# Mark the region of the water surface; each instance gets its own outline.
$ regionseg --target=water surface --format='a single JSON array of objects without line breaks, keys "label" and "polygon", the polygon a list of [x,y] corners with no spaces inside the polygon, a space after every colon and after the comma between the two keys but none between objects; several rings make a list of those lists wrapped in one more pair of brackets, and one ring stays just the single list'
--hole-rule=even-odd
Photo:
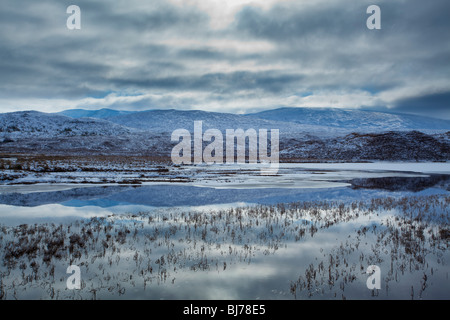
[{"label": "water surface", "polygon": [[[448,243],[450,236],[448,216],[449,192],[449,176],[441,172],[348,171],[327,171],[326,178],[319,171],[306,173],[324,185],[308,188],[295,183],[296,178],[305,182],[305,172],[290,172],[279,178],[274,187],[253,188],[251,183],[235,186],[240,177],[225,185],[207,176],[208,183],[170,184],[83,186],[67,185],[42,188],[38,185],[3,187],[0,196],[1,254],[3,263],[0,269],[0,297],[8,299],[20,298],[44,299],[324,299],[449,299]],[[66,289],[66,268],[72,264],[80,266],[82,273],[82,290]],[[382,288],[370,291],[366,285],[368,265],[378,265],[381,269]],[[280,183],[280,179],[294,181],[292,188]]]}]

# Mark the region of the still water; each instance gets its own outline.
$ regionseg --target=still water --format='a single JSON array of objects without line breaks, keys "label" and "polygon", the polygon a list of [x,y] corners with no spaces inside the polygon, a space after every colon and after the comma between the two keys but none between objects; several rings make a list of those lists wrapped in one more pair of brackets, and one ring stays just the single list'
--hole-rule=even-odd
[{"label": "still water", "polygon": [[[311,189],[290,171],[288,178],[294,184],[254,187],[250,183],[245,187],[232,180],[233,185],[181,184],[153,184],[137,186],[44,186],[2,186],[0,197],[0,234],[2,263],[0,267],[0,296],[5,299],[405,299],[449,299],[449,229],[450,179],[447,174],[356,172],[350,174],[337,170],[328,179],[316,180]],[[69,275],[65,272],[69,265],[78,265],[81,271],[81,290],[68,290],[66,284]],[[368,289],[366,282],[369,276],[366,272],[369,265],[380,266],[380,289]]]}]

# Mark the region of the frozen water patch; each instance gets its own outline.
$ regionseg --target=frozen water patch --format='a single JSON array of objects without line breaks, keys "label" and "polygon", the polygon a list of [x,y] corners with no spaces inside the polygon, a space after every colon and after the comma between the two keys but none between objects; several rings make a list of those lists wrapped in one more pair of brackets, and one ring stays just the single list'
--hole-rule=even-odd
[{"label": "frozen water patch", "polygon": [[198,183],[193,183],[192,186],[220,189],[266,189],[270,188],[285,189],[309,189],[332,188],[347,187],[351,185],[350,183],[326,181],[320,181],[304,179],[306,180],[279,179],[257,179],[253,178],[240,181],[238,180],[230,182],[217,180],[215,181],[202,181]]},{"label": "frozen water patch", "polygon": [[361,163],[313,163],[291,164],[287,163],[282,165],[282,167],[287,168],[309,169],[315,170],[319,169],[324,170],[329,170],[374,171],[383,171],[406,172],[414,172],[428,174],[426,173],[441,174],[450,174],[450,162],[383,162]]},{"label": "frozen water patch", "polygon": [[18,193],[23,194],[41,192],[51,192],[69,190],[77,188],[92,187],[98,187],[102,185],[95,184],[97,185],[91,184],[34,184],[28,185],[0,185],[0,195],[5,194]]}]

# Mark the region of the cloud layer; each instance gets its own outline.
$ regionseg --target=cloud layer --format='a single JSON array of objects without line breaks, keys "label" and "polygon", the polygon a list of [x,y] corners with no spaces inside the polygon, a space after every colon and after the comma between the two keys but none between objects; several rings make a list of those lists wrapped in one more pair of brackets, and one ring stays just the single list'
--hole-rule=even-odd
[{"label": "cloud layer", "polygon": [[[103,107],[134,110],[161,108],[197,109],[243,113],[282,106],[367,108],[432,115],[450,119],[450,43],[447,38],[450,33],[450,3],[446,0],[423,1],[415,0],[378,1],[381,11],[381,30],[370,30],[366,28],[367,8],[372,1],[307,1],[303,0],[263,1],[234,0],[230,1],[172,0],[140,1],[136,0],[100,1],[80,0],[73,2],[52,0],[30,1],[3,0],[0,15],[0,112],[34,109],[45,111],[58,111],[69,108],[97,109]],[[66,25],[66,7],[76,3],[81,9],[81,30],[67,30]]]}]

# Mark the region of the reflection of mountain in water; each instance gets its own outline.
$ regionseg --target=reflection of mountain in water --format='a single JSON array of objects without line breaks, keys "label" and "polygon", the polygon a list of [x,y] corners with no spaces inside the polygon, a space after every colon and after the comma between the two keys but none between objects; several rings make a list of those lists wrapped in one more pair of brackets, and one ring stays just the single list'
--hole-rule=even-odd
[{"label": "reflection of mountain in water", "polygon": [[386,197],[386,190],[392,192],[401,192],[401,196],[406,196],[409,192],[429,194],[449,191],[450,175],[431,175],[427,177],[400,177],[355,179],[351,181],[352,187],[316,189],[281,189],[277,188],[257,189],[219,189],[181,185],[122,186],[76,188],[68,190],[49,192],[39,192],[22,194],[18,193],[0,194],[0,203],[9,205],[30,207],[58,203],[70,207],[95,206],[103,208],[127,204],[161,207],[182,206],[196,206],[242,202],[247,203],[270,204],[303,201],[329,200],[350,201],[371,197]]},{"label": "reflection of mountain in water", "polygon": [[121,186],[81,188],[52,192],[41,192],[22,194],[15,193],[0,195],[0,203],[18,206],[35,206],[56,203],[74,207],[87,206],[109,207],[117,205],[128,204],[163,207],[178,206],[194,206],[240,202],[257,203],[263,203],[292,202],[307,198],[311,200],[316,199],[323,193],[332,194],[330,189],[251,189],[219,189],[178,185],[153,185],[151,186]]},{"label": "reflection of mountain in water", "polygon": [[353,189],[379,189],[391,191],[405,191],[418,192],[434,187],[440,188],[446,190],[450,190],[450,175],[437,174],[426,177],[392,177],[372,178],[354,179],[350,181]]},{"label": "reflection of mountain in water", "polygon": [[67,190],[47,192],[19,193],[9,193],[0,195],[0,203],[3,204],[18,206],[24,206],[28,207],[48,204],[59,203],[72,200],[89,200],[99,198],[110,197],[117,193],[129,188],[131,189],[134,187],[128,187],[113,186],[109,187],[100,187],[76,188]]}]

